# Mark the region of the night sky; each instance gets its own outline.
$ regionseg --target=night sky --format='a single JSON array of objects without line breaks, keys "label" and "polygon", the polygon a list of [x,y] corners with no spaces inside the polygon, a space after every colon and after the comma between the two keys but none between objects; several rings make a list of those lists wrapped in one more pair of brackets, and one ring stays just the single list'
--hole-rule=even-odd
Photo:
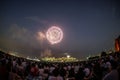
[{"label": "night sky", "polygon": [[[47,48],[52,49],[55,54],[57,55],[61,53],[61,54],[66,52],[67,53],[74,57],[81,58],[83,58],[89,55],[96,55],[101,52],[103,51],[107,51],[111,49],[114,49],[114,39],[118,37],[120,34],[120,4],[119,0],[0,0],[0,49],[2,49],[8,51],[12,51],[19,52],[19,54],[34,56],[40,55],[41,51],[43,48]],[[38,32],[40,32],[45,33],[50,26],[58,26],[62,29],[64,33],[64,37],[61,43],[54,45],[50,45],[47,40],[45,40],[41,41],[38,37]]]}]

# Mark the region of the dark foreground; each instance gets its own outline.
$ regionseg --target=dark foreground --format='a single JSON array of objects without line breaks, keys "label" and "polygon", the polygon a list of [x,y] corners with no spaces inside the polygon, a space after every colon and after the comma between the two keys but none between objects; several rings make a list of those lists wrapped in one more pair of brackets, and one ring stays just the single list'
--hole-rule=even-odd
[{"label": "dark foreground", "polygon": [[78,62],[60,63],[41,62],[37,62],[28,60],[24,58],[21,58],[9,55],[3,52],[0,52],[0,80],[120,80],[120,53],[118,52],[116,52],[106,56],[100,57],[96,59],[86,61]]}]

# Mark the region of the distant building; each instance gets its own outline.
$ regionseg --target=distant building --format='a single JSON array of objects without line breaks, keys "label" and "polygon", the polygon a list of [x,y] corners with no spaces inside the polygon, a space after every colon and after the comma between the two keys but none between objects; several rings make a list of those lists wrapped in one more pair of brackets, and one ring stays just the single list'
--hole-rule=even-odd
[{"label": "distant building", "polygon": [[116,52],[120,52],[120,35],[119,37],[115,39],[115,50]]}]

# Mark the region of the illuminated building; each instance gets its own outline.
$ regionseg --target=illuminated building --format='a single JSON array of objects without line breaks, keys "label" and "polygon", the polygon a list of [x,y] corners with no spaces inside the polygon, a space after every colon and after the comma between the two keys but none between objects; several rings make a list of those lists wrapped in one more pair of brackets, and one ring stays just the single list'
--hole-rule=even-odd
[{"label": "illuminated building", "polygon": [[116,52],[120,52],[120,36],[116,39],[115,40],[115,50]]}]

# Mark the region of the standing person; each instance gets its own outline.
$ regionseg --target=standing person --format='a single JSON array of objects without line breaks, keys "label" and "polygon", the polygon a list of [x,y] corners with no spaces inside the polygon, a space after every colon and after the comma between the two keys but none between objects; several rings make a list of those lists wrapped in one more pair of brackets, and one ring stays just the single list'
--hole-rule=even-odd
[{"label": "standing person", "polygon": [[106,77],[103,77],[103,80],[119,80],[119,74],[117,70],[117,62],[112,60],[113,61],[109,61],[111,62],[111,66],[110,69],[109,67],[110,71],[109,73],[104,76]]},{"label": "standing person", "polygon": [[75,74],[75,80],[83,80],[85,75],[84,71],[83,73],[83,68],[79,68],[78,72]]},{"label": "standing person", "polygon": [[6,62],[5,58],[4,60],[0,61],[0,80],[8,80],[9,73],[7,69]]},{"label": "standing person", "polygon": [[63,80],[63,77],[61,75],[60,77],[59,70],[60,69],[56,68],[52,71],[52,73],[48,78],[48,80]]}]

